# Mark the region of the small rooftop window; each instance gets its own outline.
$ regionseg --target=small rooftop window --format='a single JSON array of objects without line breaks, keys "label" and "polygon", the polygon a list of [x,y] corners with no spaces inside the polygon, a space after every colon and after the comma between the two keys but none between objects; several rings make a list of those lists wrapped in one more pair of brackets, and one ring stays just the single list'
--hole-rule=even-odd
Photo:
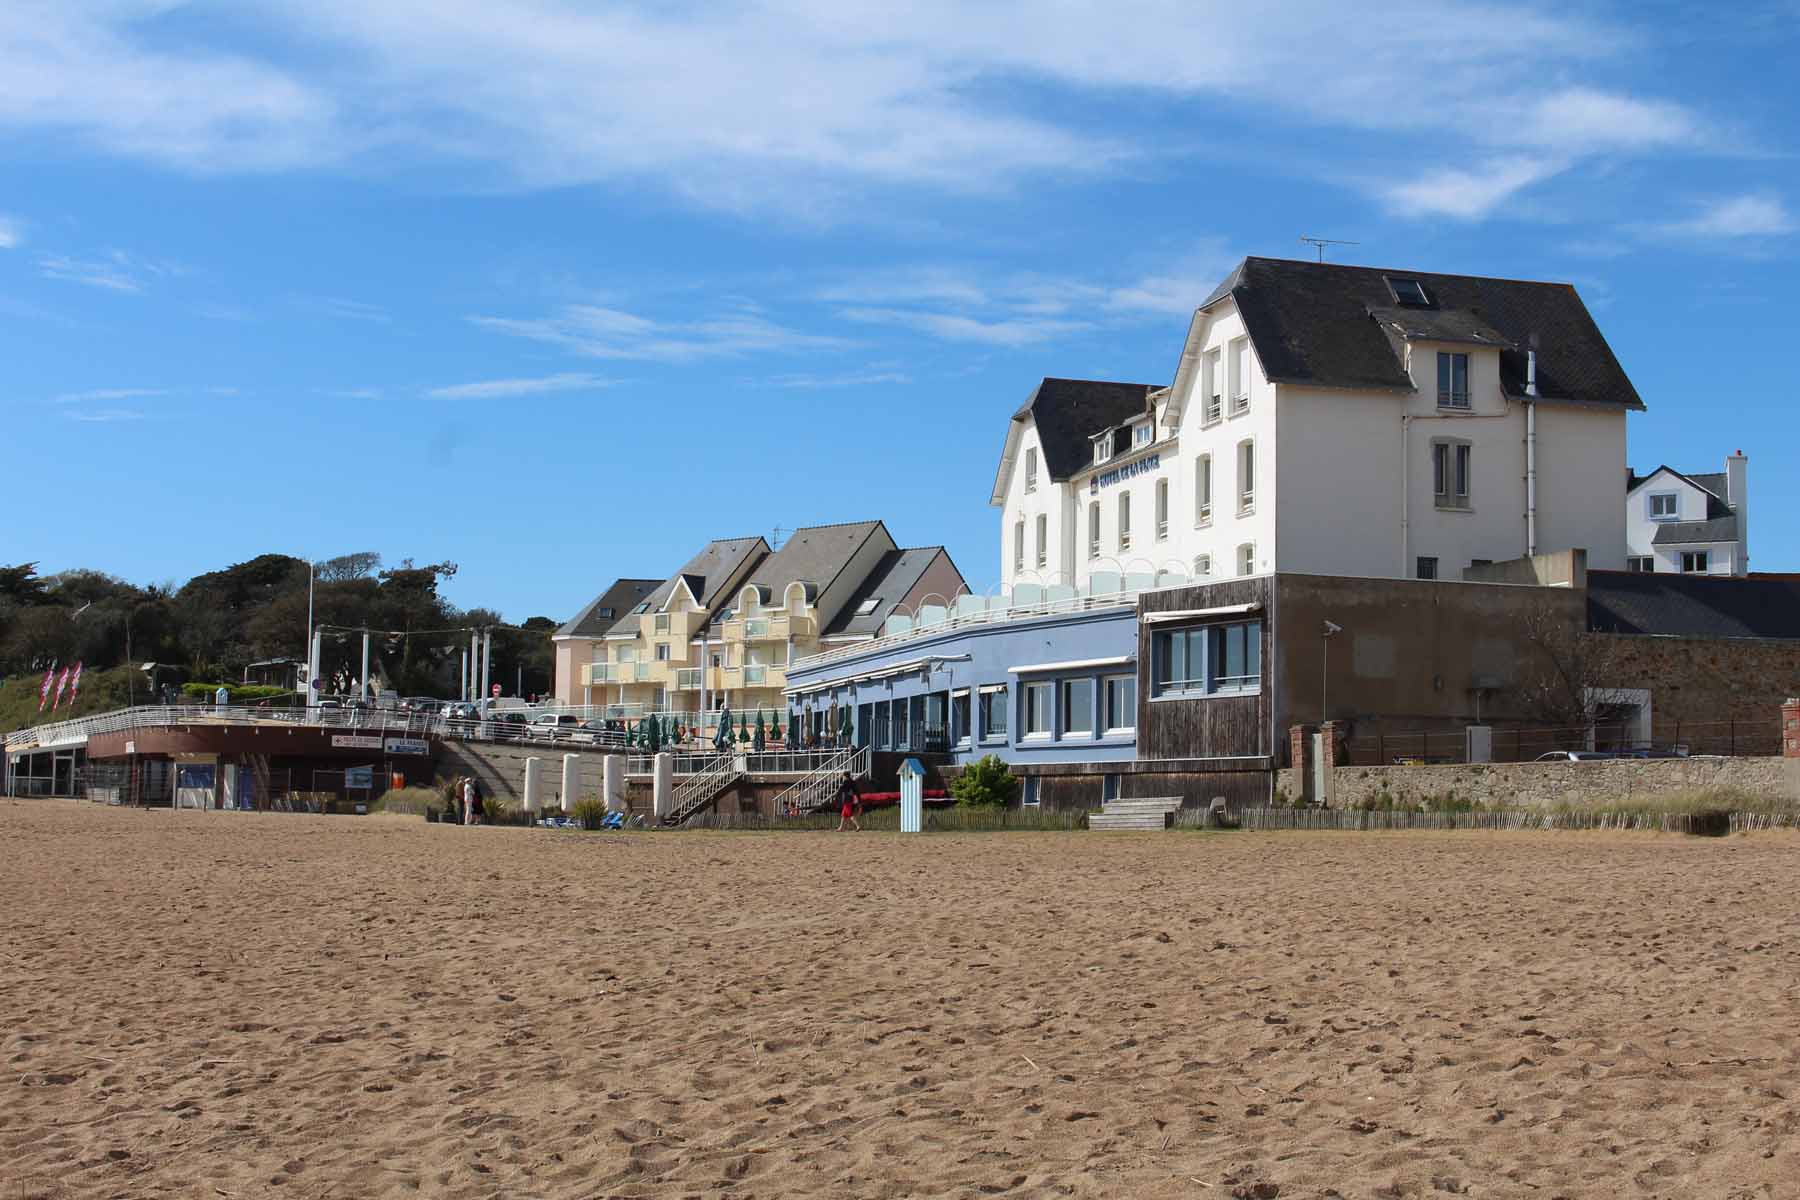
[{"label": "small rooftop window", "polygon": [[645,601],[637,606],[633,611],[634,614],[643,614],[648,612],[651,606],[649,601]]},{"label": "small rooftop window", "polygon": [[872,615],[880,605],[880,597],[870,597],[862,602],[856,610],[856,616],[861,617]]},{"label": "small rooftop window", "polygon": [[610,607],[602,607],[599,611],[600,618],[612,618],[615,614],[614,609]]},{"label": "small rooftop window", "polygon": [[1421,307],[1429,307],[1430,301],[1421,283],[1417,279],[1398,277],[1385,277],[1397,303],[1404,306]]}]

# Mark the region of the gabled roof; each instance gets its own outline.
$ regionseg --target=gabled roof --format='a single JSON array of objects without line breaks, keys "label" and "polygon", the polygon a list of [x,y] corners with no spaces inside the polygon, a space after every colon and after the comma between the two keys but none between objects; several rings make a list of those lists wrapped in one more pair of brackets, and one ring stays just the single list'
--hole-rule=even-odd
[{"label": "gabled roof", "polygon": [[[1240,313],[1265,374],[1273,382],[1336,388],[1412,390],[1399,350],[1406,337],[1492,345],[1500,348],[1501,383],[1508,395],[1524,395],[1528,348],[1536,337],[1538,395],[1544,400],[1586,403],[1633,410],[1645,407],[1572,285],[1251,257],[1244,259],[1200,307],[1207,308],[1229,295]],[[1418,280],[1430,302],[1424,306],[1398,305],[1389,278]]]},{"label": "gabled roof", "polygon": [[[865,580],[852,594],[827,629],[822,631],[821,637],[873,636],[878,634],[886,620],[913,589],[937,557],[946,553],[941,546],[891,550],[878,561]],[[858,610],[870,599],[877,601],[868,614],[858,615]]]},{"label": "gabled roof", "polygon": [[1735,542],[1738,536],[1738,519],[1736,515],[1730,514],[1701,521],[1666,522],[1659,524],[1653,539],[1653,545],[1683,545],[1719,542]]},{"label": "gabled roof", "polygon": [[[703,609],[710,608],[748,558],[769,551],[766,542],[760,537],[717,540],[710,542],[676,573],[660,584],[645,598],[651,611],[659,610],[665,605],[679,582],[688,588]],[[637,633],[640,623],[639,613],[628,612],[607,632],[614,637]]]},{"label": "gabled roof", "polygon": [[1588,574],[1588,612],[1590,628],[1601,632],[1698,637],[1800,638],[1800,577],[1759,576],[1735,577],[1591,570]]},{"label": "gabled roof", "polygon": [[[1730,518],[1736,509],[1727,499],[1727,477],[1724,473],[1686,474],[1664,465],[1641,477],[1628,469],[1627,488],[1628,496],[1659,475],[1665,473],[1700,490],[1707,496],[1707,522]],[[1735,532],[1729,536],[1735,538]],[[1663,541],[1659,534],[1658,541]]]},{"label": "gabled roof", "polygon": [[601,638],[623,617],[657,588],[659,581],[654,579],[619,579],[588,604],[572,619],[557,629],[554,637],[578,637]]},{"label": "gabled roof", "polygon": [[[881,521],[875,520],[796,528],[778,550],[764,558],[746,582],[764,589],[769,598],[763,602],[778,605],[783,603],[786,587],[795,582],[809,585],[809,603],[831,586],[872,538],[878,538],[891,548],[894,542]],[[728,606],[736,604],[737,595],[720,596],[721,605]]]},{"label": "gabled roof", "polygon": [[1151,410],[1149,396],[1165,385],[1063,379],[1046,377],[1013,416],[1015,424],[1030,420],[1036,425],[1042,450],[1043,465],[1051,481],[1063,481],[1093,462],[1092,436]]}]

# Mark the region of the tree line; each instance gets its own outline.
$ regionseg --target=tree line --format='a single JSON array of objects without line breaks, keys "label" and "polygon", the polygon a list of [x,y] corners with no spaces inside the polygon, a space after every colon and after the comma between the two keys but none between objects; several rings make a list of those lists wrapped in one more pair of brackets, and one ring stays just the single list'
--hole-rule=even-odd
[{"label": "tree line", "polygon": [[[39,576],[36,562],[0,567],[0,679],[31,675],[80,660],[87,671],[154,662],[197,680],[237,681],[251,662],[306,657],[309,562],[288,555],[266,554],[186,581],[139,585],[100,571],[81,569]],[[457,607],[442,596],[439,586],[458,571],[452,561],[417,565],[410,557],[389,568],[375,552],[356,552],[317,562],[312,598],[313,622],[327,628],[322,649],[321,674],[360,673],[361,643],[360,628],[379,631],[371,640],[371,670],[404,695],[453,695],[470,627],[493,627],[493,680],[510,693],[522,682],[525,693],[551,689],[553,619],[536,616],[513,628],[490,609]]]}]

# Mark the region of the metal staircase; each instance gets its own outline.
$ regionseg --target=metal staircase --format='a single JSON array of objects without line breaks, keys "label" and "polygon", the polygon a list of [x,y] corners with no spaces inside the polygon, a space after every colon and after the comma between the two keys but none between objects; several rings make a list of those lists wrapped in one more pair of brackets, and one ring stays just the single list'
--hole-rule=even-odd
[{"label": "metal staircase", "polygon": [[744,774],[742,756],[733,751],[727,751],[701,763],[697,767],[673,793],[671,810],[662,818],[665,825],[679,825],[716,798]]},{"label": "metal staircase", "polygon": [[773,813],[798,815],[815,811],[833,801],[842,776],[847,772],[857,778],[868,778],[871,768],[871,750],[866,747],[860,749],[848,748],[842,750],[779,794],[773,802]]}]

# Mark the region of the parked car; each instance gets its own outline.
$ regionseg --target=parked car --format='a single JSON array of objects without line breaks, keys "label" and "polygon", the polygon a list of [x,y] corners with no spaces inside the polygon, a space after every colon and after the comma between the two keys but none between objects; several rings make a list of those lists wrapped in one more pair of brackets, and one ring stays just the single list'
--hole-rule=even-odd
[{"label": "parked car", "polygon": [[623,748],[626,744],[626,735],[622,722],[616,721],[589,720],[581,723],[570,735],[572,741],[591,745]]},{"label": "parked car", "polygon": [[483,719],[489,736],[495,740],[506,741],[523,740],[529,736],[529,724],[523,712],[504,710],[487,714]]},{"label": "parked car", "polygon": [[530,737],[554,741],[569,739],[580,726],[580,719],[572,714],[545,713],[532,718],[530,722]]},{"label": "parked car", "polygon": [[1534,762],[1579,762],[1613,760],[1616,756],[1605,752],[1557,750],[1541,754]]}]

